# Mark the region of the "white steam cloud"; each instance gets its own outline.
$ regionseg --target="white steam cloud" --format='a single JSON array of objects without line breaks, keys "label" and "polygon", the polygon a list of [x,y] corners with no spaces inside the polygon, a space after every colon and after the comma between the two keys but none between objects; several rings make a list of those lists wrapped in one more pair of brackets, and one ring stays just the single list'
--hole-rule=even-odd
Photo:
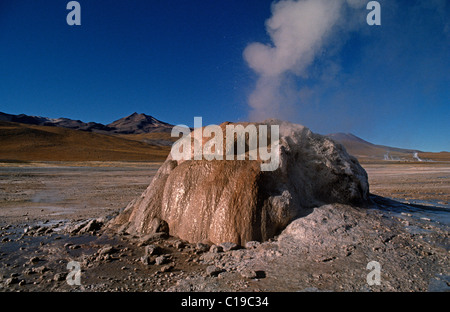
[{"label": "white steam cloud", "polygon": [[[272,17],[266,21],[266,28],[273,44],[252,43],[247,46],[244,52],[244,57],[248,64],[259,76],[254,90],[249,97],[248,101],[251,108],[250,115],[250,120],[262,120],[268,118],[288,118],[295,109],[295,104],[300,100],[301,88],[296,87],[293,77],[308,78],[308,68],[320,54],[324,46],[331,41],[332,34],[338,29],[342,30],[342,21],[344,17],[346,7],[357,8],[363,8],[368,1],[360,0],[283,0],[272,5]],[[351,23],[346,19],[347,29]]]}]

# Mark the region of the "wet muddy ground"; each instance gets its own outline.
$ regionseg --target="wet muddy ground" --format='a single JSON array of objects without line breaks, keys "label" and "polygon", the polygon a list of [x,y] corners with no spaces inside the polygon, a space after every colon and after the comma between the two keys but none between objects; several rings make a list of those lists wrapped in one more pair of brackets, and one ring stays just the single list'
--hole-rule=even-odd
[{"label": "wet muddy ground", "polygon": [[[129,202],[144,191],[158,168],[158,164],[117,163],[105,165],[34,164],[17,166],[10,164],[0,168],[0,291],[258,291],[446,291],[450,290],[449,245],[449,218],[448,207],[450,180],[450,165],[440,164],[422,166],[401,164],[385,166],[380,164],[365,165],[369,175],[372,193],[375,204],[371,209],[362,210],[344,206],[328,206],[318,208],[306,218],[294,222],[289,229],[270,242],[249,244],[246,249],[235,246],[213,246],[201,244],[189,244],[163,234],[145,238],[109,234],[103,225]],[[367,284],[367,263],[377,260],[381,265],[381,285]],[[77,269],[67,265],[74,262],[79,265],[80,286],[76,282]]]}]

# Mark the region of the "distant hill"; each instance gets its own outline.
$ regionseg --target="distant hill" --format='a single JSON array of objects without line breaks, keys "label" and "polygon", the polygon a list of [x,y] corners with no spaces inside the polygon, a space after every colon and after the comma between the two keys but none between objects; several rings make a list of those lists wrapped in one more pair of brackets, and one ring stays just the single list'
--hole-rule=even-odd
[{"label": "distant hill", "polygon": [[107,132],[113,130],[106,126],[99,123],[92,122],[86,123],[79,120],[74,120],[66,118],[60,118],[54,119],[45,117],[35,116],[29,116],[24,114],[16,115],[8,114],[0,112],[0,121],[13,122],[31,125],[50,126],[67,128],[77,130],[81,130],[90,132],[103,131]]},{"label": "distant hill", "polygon": [[79,120],[74,120],[67,118],[56,118],[58,119],[36,116],[30,116],[22,114],[18,115],[7,114],[0,112],[0,121],[11,122],[15,122],[30,125],[32,125],[59,127],[90,132],[105,134],[131,134],[154,133],[170,133],[173,126],[167,123],[160,121],[153,117],[148,115],[135,113],[106,125],[100,123],[92,122],[87,123]]},{"label": "distant hill", "polygon": [[435,161],[450,161],[450,152],[448,152],[442,151],[444,152],[434,153],[425,152],[423,153],[419,153],[419,156],[424,159],[429,159]]},{"label": "distant hill", "polygon": [[10,122],[0,121],[0,161],[164,161],[171,150],[169,146],[156,146],[137,141],[110,135],[81,131],[54,126],[45,126],[25,124],[14,122]]},{"label": "distant hill", "polygon": [[349,153],[356,157],[361,161],[380,160],[393,161],[426,161],[430,160],[435,161],[450,161],[450,153],[443,152],[441,153],[436,153],[424,152],[419,150],[405,149],[380,145],[376,145],[366,141],[350,133],[334,133],[332,134],[326,135],[333,140],[343,145]]},{"label": "distant hill", "polygon": [[157,132],[164,133],[170,133],[174,126],[164,122],[160,121],[153,117],[148,115],[143,114],[133,113],[132,115],[125,117],[107,125],[107,126],[113,133],[126,134],[132,134],[153,133]]}]

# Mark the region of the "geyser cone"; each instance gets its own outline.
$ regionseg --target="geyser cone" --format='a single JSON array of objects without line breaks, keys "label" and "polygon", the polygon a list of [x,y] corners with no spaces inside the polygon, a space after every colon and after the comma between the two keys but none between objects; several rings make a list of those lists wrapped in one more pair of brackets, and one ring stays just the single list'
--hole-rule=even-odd
[{"label": "geyser cone", "polygon": [[[158,227],[167,223],[170,234],[193,243],[207,240],[213,243],[233,242],[241,245],[253,240],[264,241],[276,235],[293,220],[309,213],[312,208],[325,204],[338,203],[362,206],[369,202],[369,188],[367,175],[356,159],[348,154],[343,146],[323,136],[315,134],[303,126],[284,122],[270,121],[262,124],[278,124],[280,128],[280,165],[276,171],[261,171],[261,160],[232,160],[215,161],[199,160],[175,161],[169,156],[156,175],[147,190],[137,199],[129,204],[122,214],[111,222],[110,227],[133,234],[144,235],[159,231]],[[225,136],[225,123],[222,127]]]}]

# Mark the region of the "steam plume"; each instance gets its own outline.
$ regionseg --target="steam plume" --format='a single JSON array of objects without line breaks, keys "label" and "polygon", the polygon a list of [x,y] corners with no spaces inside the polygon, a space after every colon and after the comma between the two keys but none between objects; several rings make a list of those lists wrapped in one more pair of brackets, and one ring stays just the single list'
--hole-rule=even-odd
[{"label": "steam plume", "polygon": [[321,50],[329,39],[336,26],[343,17],[343,5],[355,8],[360,8],[365,4],[360,0],[283,0],[272,5],[272,17],[266,21],[266,28],[272,42],[270,45],[256,42],[248,45],[244,52],[244,57],[248,64],[259,76],[255,89],[249,97],[248,101],[251,108],[250,119],[255,120],[260,120],[273,117],[280,118],[285,118],[290,115],[294,105],[299,99],[300,91],[293,82],[295,77],[307,78],[308,74],[307,69],[317,57]]},{"label": "steam plume", "polygon": [[414,152],[413,154],[413,158],[417,161],[422,162],[423,160],[419,157],[418,152]]}]

